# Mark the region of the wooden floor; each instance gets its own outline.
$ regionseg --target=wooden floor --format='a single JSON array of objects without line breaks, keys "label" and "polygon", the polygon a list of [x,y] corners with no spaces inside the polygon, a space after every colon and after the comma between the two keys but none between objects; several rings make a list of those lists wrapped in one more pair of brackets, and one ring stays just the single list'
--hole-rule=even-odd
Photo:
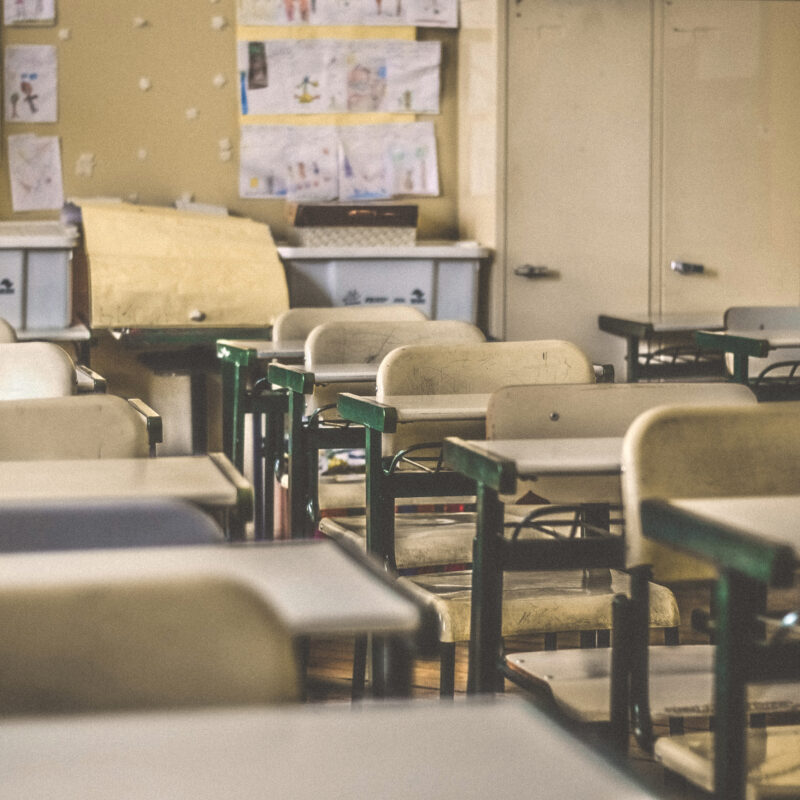
[{"label": "wooden floor", "polygon": [[[310,652],[308,691],[310,702],[349,702],[350,680],[352,665],[352,641],[334,640],[312,641]],[[707,794],[687,784],[674,776],[665,776],[663,768],[632,741],[628,759],[630,768],[661,796],[670,800],[691,800],[709,798]],[[699,643],[707,641],[707,637],[691,629],[691,613],[693,609],[709,609],[709,588],[693,587],[673,587],[681,613],[681,643]],[[436,660],[418,660],[415,665],[412,693],[412,699],[438,698],[439,666]],[[467,665],[467,645],[459,645],[457,649],[456,670],[456,702],[466,696]],[[530,650],[543,649],[543,636],[533,636],[506,641],[507,650]],[[800,597],[797,592],[770,597],[770,607],[777,609],[800,608]],[[602,731],[583,730],[578,733],[593,743],[602,743]],[[507,680],[506,694],[517,695],[538,702]],[[562,641],[560,636],[560,646],[577,646],[577,637]],[[702,720],[694,723],[695,727],[707,727],[707,721]],[[656,730],[656,735],[667,735],[669,731],[665,728]]]}]

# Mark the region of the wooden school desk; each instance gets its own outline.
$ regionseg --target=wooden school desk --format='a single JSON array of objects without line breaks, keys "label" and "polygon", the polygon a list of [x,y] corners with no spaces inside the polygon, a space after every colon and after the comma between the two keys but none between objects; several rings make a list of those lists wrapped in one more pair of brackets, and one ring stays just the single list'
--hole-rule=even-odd
[{"label": "wooden school desk", "polygon": [[315,388],[325,384],[363,384],[365,392],[374,394],[379,363],[326,364],[313,371],[297,366],[274,363],[268,367],[268,379],[273,385],[284,388],[288,394],[288,493],[289,525],[293,536],[307,536],[312,534],[317,510],[316,506],[318,487],[318,450],[325,448],[358,448],[364,446],[364,431],[358,426],[321,426],[318,416],[306,421],[306,398],[314,393]]},{"label": "wooden school desk", "polygon": [[102,800],[123,794],[128,800],[149,800],[158,797],[174,800],[248,800],[285,797],[300,800],[347,798],[478,800],[497,797],[588,798],[595,800],[643,800],[657,796],[540,713],[509,698],[498,702],[361,704],[357,707],[311,706],[19,719],[5,721],[0,730],[3,763],[0,772],[7,797],[43,800]]},{"label": "wooden school desk", "polygon": [[599,330],[626,339],[627,382],[666,377],[678,378],[704,374],[709,375],[709,365],[677,360],[675,363],[651,364],[640,363],[640,343],[644,341],[649,342],[664,337],[693,334],[696,330],[705,329],[723,328],[722,314],[710,313],[685,314],[650,314],[623,316],[602,315],[598,317]]},{"label": "wooden school desk", "polygon": [[390,471],[384,468],[382,457],[383,435],[396,433],[401,425],[425,422],[472,422],[482,423],[485,417],[490,394],[401,395],[384,397],[381,403],[373,398],[344,393],[339,396],[338,409],[342,418],[364,426],[366,434],[366,506],[367,550],[379,557],[392,569],[396,568],[394,550],[394,529],[395,499],[402,497],[419,497],[474,494],[474,484],[456,472]]},{"label": "wooden school desk", "polygon": [[252,487],[233,467],[223,453],[214,453],[203,456],[170,456],[166,457],[27,461],[0,461],[0,502],[18,503],[43,499],[168,498],[184,500],[226,517],[229,538],[242,538],[245,522],[252,517]]},{"label": "wooden school desk", "polygon": [[[444,441],[444,463],[477,482],[478,515],[472,572],[472,610],[470,639],[468,691],[494,693],[503,667],[498,661],[502,651],[501,632],[502,604],[502,566],[510,561],[516,568],[541,569],[612,567],[621,568],[624,564],[624,543],[622,537],[614,536],[592,539],[533,540],[509,542],[496,534],[503,531],[503,505],[498,495],[516,492],[517,481],[552,476],[617,476],[620,472],[622,437],[466,441],[452,436]],[[608,509],[597,505],[593,522],[603,529],[608,527]]]},{"label": "wooden school desk", "polygon": [[[800,552],[800,496],[759,496],[681,500],[644,500],[641,507],[643,532],[649,538],[697,555],[716,564],[720,572],[715,593],[715,717],[713,759],[708,759],[699,777],[705,787],[726,800],[743,800],[747,793],[746,716],[746,686],[749,681],[760,681],[796,679],[800,676],[800,646],[797,640],[775,641],[772,646],[756,642],[763,586],[792,586]],[[794,744],[794,759],[777,767],[790,776],[794,766],[794,794],[800,792],[799,751]],[[750,787],[754,797],[762,796],[757,788]],[[675,748],[667,746],[665,762]],[[767,762],[764,774],[771,773]]]},{"label": "wooden school desk", "polygon": [[800,324],[795,328],[788,328],[714,331],[702,330],[695,333],[695,338],[699,347],[711,351],[730,353],[733,358],[733,380],[745,384],[751,382],[749,358],[766,358],[772,351],[800,348]]},{"label": "wooden school desk", "polygon": [[244,470],[245,414],[252,414],[252,475],[255,493],[254,504],[254,534],[257,539],[273,539],[274,493],[272,470],[276,460],[282,454],[283,416],[289,407],[285,391],[273,391],[266,387],[254,392],[253,384],[265,371],[266,364],[276,358],[288,361],[303,360],[304,342],[300,340],[279,343],[263,339],[219,339],[216,344],[222,387],[222,449],[240,472]]}]

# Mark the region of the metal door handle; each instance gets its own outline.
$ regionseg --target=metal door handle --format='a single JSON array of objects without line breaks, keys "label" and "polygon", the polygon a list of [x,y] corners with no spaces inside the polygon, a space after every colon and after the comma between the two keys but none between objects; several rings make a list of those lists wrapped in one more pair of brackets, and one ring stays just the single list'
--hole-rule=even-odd
[{"label": "metal door handle", "polygon": [[702,274],[704,271],[704,265],[702,264],[672,260],[670,264],[671,269],[676,272],[683,275],[698,274]]},{"label": "metal door handle", "polygon": [[545,265],[536,265],[524,264],[513,269],[515,275],[531,279],[538,278],[553,277],[558,274]]}]

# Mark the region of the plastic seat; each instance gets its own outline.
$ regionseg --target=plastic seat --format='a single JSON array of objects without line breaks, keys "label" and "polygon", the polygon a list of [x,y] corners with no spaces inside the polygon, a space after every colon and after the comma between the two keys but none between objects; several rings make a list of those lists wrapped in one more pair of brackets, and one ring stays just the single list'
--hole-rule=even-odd
[{"label": "plastic seat", "polygon": [[[800,403],[776,403],[747,406],[702,408],[683,406],[655,409],[640,416],[629,428],[623,448],[623,499],[628,516],[629,559],[665,566],[672,559],[682,565],[676,577],[690,578],[689,569],[700,563],[703,575],[716,574],[707,565],[646,539],[638,511],[642,500],[656,498],[735,497],[741,495],[767,495],[796,494],[800,467]],[[747,757],[751,767],[747,796],[793,796],[800,791],[800,761],[797,757],[797,730],[769,729],[752,731],[753,746]],[[713,778],[713,737],[707,732],[671,738],[668,742],[656,741],[657,757],[691,781],[711,790]],[[769,687],[760,686],[748,695],[750,702],[768,690],[779,707],[795,708],[800,701],[800,683],[792,683]],[[788,741],[792,756],[784,758]]]},{"label": "plastic seat", "polygon": [[126,400],[115,395],[95,394],[87,395],[0,401],[0,459],[9,461],[56,459],[144,457],[155,454],[156,443],[161,441],[161,421],[157,414],[139,400]]}]

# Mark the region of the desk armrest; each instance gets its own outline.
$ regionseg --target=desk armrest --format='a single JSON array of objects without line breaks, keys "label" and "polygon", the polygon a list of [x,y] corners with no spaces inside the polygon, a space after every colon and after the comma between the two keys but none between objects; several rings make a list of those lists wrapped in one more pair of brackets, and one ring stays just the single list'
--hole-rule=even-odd
[{"label": "desk armrest", "polygon": [[105,378],[85,365],[78,364],[75,368],[78,393],[105,393],[107,390],[107,382]]},{"label": "desk armrest", "polygon": [[133,409],[143,417],[146,427],[148,438],[150,454],[151,457],[156,455],[156,444],[163,442],[163,424],[162,419],[158,413],[141,400],[137,398],[129,398],[128,403]]},{"label": "desk armrest", "polygon": [[309,395],[313,393],[315,381],[314,374],[303,367],[283,364],[279,363],[269,364],[267,375],[269,382],[275,385],[286,388],[293,392],[305,395]]},{"label": "desk armrest", "polygon": [[370,397],[356,395],[351,393],[339,393],[337,404],[339,414],[343,419],[361,424],[371,429],[386,433],[396,433],[398,417],[396,409],[392,406],[386,405]]}]

